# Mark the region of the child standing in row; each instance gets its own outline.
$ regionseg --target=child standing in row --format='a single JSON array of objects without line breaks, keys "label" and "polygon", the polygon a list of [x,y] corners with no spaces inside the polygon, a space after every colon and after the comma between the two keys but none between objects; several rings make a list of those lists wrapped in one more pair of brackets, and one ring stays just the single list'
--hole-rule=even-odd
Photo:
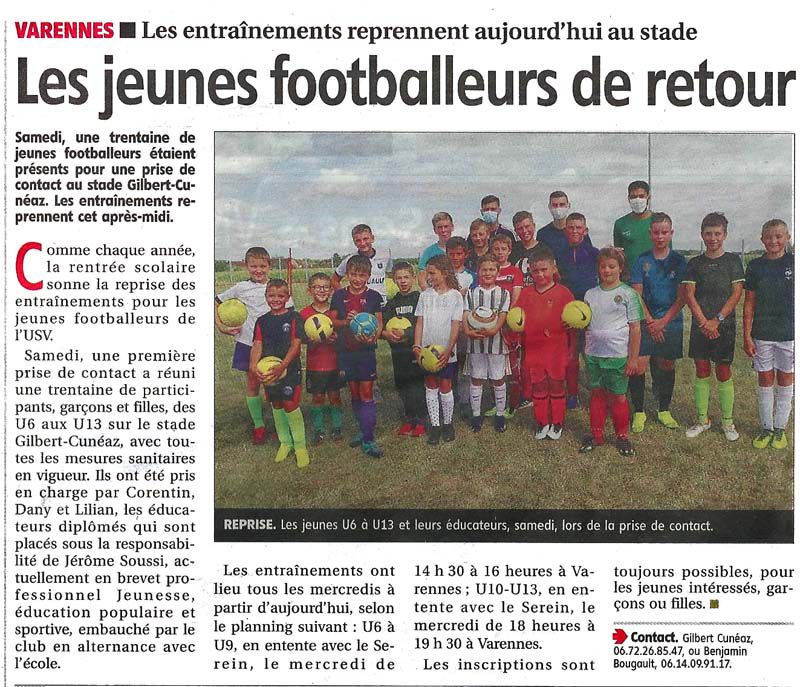
[{"label": "child standing in row", "polygon": [[412,324],[412,330],[404,332],[384,328],[382,336],[389,342],[392,358],[395,385],[402,402],[404,417],[403,423],[398,432],[400,436],[420,437],[425,433],[424,422],[426,411],[423,371],[416,362],[413,349],[414,333],[417,318],[415,313],[420,295],[419,291],[413,290],[415,280],[413,267],[406,261],[394,262],[393,278],[400,292],[387,301],[384,311],[384,322],[388,323],[392,318],[405,318]]},{"label": "child standing in row", "polygon": [[[311,415],[314,432],[312,443],[316,445],[325,439],[325,410],[330,412],[331,438],[336,441],[340,440],[342,435],[342,414],[340,392],[342,383],[339,371],[335,340],[333,336],[324,341],[318,342],[307,342],[306,374],[306,390],[312,397]],[[330,318],[335,316],[331,309],[330,302],[332,284],[330,276],[321,272],[312,275],[307,286],[313,302],[299,312],[303,322],[318,314],[323,314]],[[326,395],[328,402],[326,406]]]},{"label": "child standing in row", "polygon": [[[270,311],[258,318],[255,327],[249,369],[251,374],[257,377],[266,387],[266,394],[272,406],[273,417],[280,445],[274,462],[282,462],[295,450],[297,468],[305,468],[310,462],[306,444],[304,421],[299,405],[301,391],[300,336],[302,321],[298,313],[286,306],[290,298],[288,283],[281,279],[273,279],[268,282],[266,290],[266,300]],[[264,375],[257,370],[258,362],[266,356],[274,356],[281,359],[280,363]]]},{"label": "child standing in row", "polygon": [[628,378],[636,372],[640,341],[640,322],[644,316],[639,295],[621,280],[626,262],[621,250],[608,246],[599,251],[598,260],[599,285],[587,291],[584,300],[591,307],[592,319],[586,331],[585,362],[590,388],[590,425],[592,434],[583,441],[580,452],[587,453],[604,443],[604,428],[609,408],[617,440],[617,449],[622,456],[631,457],[636,455],[628,437],[630,415],[627,397]]},{"label": "child standing in row", "polygon": [[[437,445],[440,439],[448,443],[456,438],[453,425],[454,399],[452,391],[452,382],[456,369],[456,345],[463,313],[459,284],[455,276],[450,260],[443,254],[432,258],[426,266],[426,275],[430,287],[420,295],[415,313],[417,317],[413,349],[418,361],[422,347],[434,344],[442,345],[445,349],[439,357],[439,369],[434,373],[425,373],[425,395],[431,426],[428,438],[428,445]],[[441,400],[441,418],[439,405]]]},{"label": "child standing in row", "polygon": [[[466,267],[466,260],[469,250],[466,240],[459,236],[449,238],[446,245],[446,255],[450,259],[459,287],[459,291],[462,297],[477,283],[477,274]],[[454,379],[454,393],[463,418],[467,420],[470,416],[469,384],[463,379],[468,345],[468,339],[462,330],[457,340],[457,369]]]},{"label": "child standing in row", "polygon": [[758,374],[758,403],[761,431],[752,443],[755,448],[763,449],[770,445],[779,450],[788,446],[785,430],[792,407],[794,348],[794,298],[793,255],[786,250],[789,239],[788,227],[783,220],[773,219],[763,224],[761,238],[766,250],[765,255],[749,263],[745,275],[744,334],[744,349],[746,354],[754,359],[754,368]]}]

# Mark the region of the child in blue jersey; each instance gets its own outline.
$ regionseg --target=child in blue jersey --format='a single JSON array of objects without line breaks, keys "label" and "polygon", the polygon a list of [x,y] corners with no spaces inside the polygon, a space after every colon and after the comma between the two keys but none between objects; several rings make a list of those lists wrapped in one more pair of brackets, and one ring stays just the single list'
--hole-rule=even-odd
[{"label": "child in blue jersey", "polygon": [[653,248],[638,257],[631,270],[631,286],[642,296],[645,319],[636,376],[631,376],[629,387],[633,410],[632,431],[638,433],[643,431],[646,419],[644,408],[645,371],[649,363],[655,393],[658,401],[658,421],[670,430],[680,427],[669,411],[675,383],[675,360],[680,359],[683,353],[683,320],[682,309],[684,304],[683,289],[681,285],[687,270],[687,261],[683,256],[670,248],[673,235],[672,221],[668,214],[659,212],[652,215],[650,232]]},{"label": "child in blue jersey", "polygon": [[794,300],[793,255],[786,250],[789,239],[788,227],[783,220],[771,219],[763,225],[761,238],[766,250],[765,254],[749,263],[745,274],[744,335],[744,349],[746,354],[754,359],[754,367],[758,375],[758,405],[762,430],[752,442],[756,449],[772,448],[785,449],[788,445],[785,431],[792,408],[794,348]]}]

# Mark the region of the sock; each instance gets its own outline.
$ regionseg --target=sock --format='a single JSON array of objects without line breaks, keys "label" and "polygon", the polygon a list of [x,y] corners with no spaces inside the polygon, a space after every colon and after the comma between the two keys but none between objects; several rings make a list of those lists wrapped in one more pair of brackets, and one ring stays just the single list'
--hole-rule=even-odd
[{"label": "sock", "polygon": [[324,415],[324,406],[320,405],[311,405],[311,412],[312,424],[316,432],[324,433],[325,428]]},{"label": "sock", "polygon": [[534,395],[532,400],[534,416],[537,423],[541,428],[549,423],[550,413],[549,400],[548,396],[544,396]]},{"label": "sock", "polygon": [[726,381],[718,383],[718,391],[721,410],[722,420],[723,424],[732,424],[733,420],[734,400],[734,386],[733,377]]},{"label": "sock", "polygon": [[426,403],[431,424],[434,428],[440,426],[439,401],[439,392],[437,388],[431,389],[426,386],[425,391]]},{"label": "sock", "polygon": [[375,400],[361,401],[361,419],[362,441],[366,443],[374,441],[374,434],[377,421],[377,406]]},{"label": "sock", "polygon": [[[515,380],[510,382],[508,386],[509,390],[510,406],[512,409],[516,409],[520,404],[520,384]],[[496,390],[499,387],[495,387]],[[504,405],[505,407],[505,400]]]},{"label": "sock", "polygon": [[628,433],[630,418],[630,412],[627,397],[623,394],[612,394],[610,397],[610,403],[612,420],[617,437],[624,439],[628,438]]},{"label": "sock", "polygon": [[566,396],[562,394],[560,395],[550,395],[551,420],[554,425],[563,425],[565,420],[566,408]]},{"label": "sock", "polygon": [[342,409],[341,405],[329,405],[331,424],[332,428],[337,429],[342,429],[342,420],[343,416]]},{"label": "sock", "polygon": [[629,388],[631,400],[631,404],[633,405],[634,412],[644,412],[645,374],[631,376],[629,379]]},{"label": "sock", "polygon": [[285,412],[282,408],[273,408],[272,412],[278,437],[280,444],[292,447],[293,444],[289,421]]},{"label": "sock", "polygon": [[505,383],[500,386],[493,386],[497,416],[501,415],[505,412],[506,406],[506,391],[507,387]]},{"label": "sock", "polygon": [[776,392],[775,416],[774,425],[777,429],[785,430],[788,423],[789,416],[792,408],[793,384],[786,386],[778,386]]},{"label": "sock", "polygon": [[473,417],[480,416],[481,412],[482,391],[483,389],[482,385],[478,385],[478,386],[470,384],[470,403]]},{"label": "sock", "polygon": [[605,389],[597,388],[592,388],[590,396],[590,426],[593,437],[597,443],[603,443],[603,434],[607,411],[607,401]]},{"label": "sock", "polygon": [[654,377],[659,411],[666,411],[670,409],[675,383],[676,373],[674,368],[670,370],[664,370],[656,368],[657,372]]},{"label": "sock", "polygon": [[453,420],[454,404],[454,395],[452,391],[445,393],[439,393],[442,409],[442,424],[447,425],[452,424]]},{"label": "sock", "polygon": [[758,386],[758,404],[759,416],[762,428],[771,431],[773,430],[774,401],[775,399],[774,386],[764,387]]},{"label": "sock", "polygon": [[297,408],[287,414],[284,410],[284,415],[287,419],[288,427],[290,431],[291,441],[294,445],[296,449],[304,449],[306,446],[304,419],[300,408]]},{"label": "sock", "polygon": [[579,362],[577,359],[571,359],[567,361],[566,372],[567,393],[571,396],[578,396]]},{"label": "sock", "polygon": [[701,425],[708,422],[708,412],[710,392],[710,380],[708,377],[704,378],[696,377],[694,383],[694,398],[698,421]]},{"label": "sock", "polygon": [[246,396],[246,404],[255,428],[264,428],[265,426],[263,415],[262,397],[259,395],[254,397]]}]

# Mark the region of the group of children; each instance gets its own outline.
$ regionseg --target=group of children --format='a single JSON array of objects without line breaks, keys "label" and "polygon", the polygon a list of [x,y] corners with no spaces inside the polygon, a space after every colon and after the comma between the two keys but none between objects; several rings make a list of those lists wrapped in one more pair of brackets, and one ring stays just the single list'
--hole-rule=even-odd
[{"label": "group of children", "polygon": [[[675,381],[675,361],[683,356],[683,305],[693,313],[688,352],[695,363],[694,397],[698,421],[685,432],[692,439],[708,429],[712,363],[716,375],[724,437],[732,441],[739,437],[733,422],[734,393],[731,366],[735,344],[735,309],[744,289],[744,349],[758,373],[758,404],[762,430],[752,442],[755,448],[784,448],[793,392],[793,257],[787,250],[789,230],[782,220],[769,220],[761,231],[766,254],[750,263],[745,275],[739,257],[724,250],[728,221],[722,213],[709,213],[700,224],[705,252],[689,261],[672,249],[673,223],[665,213],[647,213],[648,247],[628,266],[628,251],[610,246],[599,250],[590,243],[585,215],[569,210],[567,195],[557,192],[550,199],[554,222],[536,235],[532,214],[521,210],[512,219],[519,241],[513,241],[506,230],[490,236],[490,215],[471,222],[468,240],[452,236],[452,217],[440,212],[432,219],[439,242],[426,251],[424,269],[417,274],[410,263],[380,256],[373,247],[374,236],[367,224],[354,227],[353,239],[358,251],[345,259],[333,278],[318,272],[308,282],[311,304],[296,314],[286,281],[269,278],[269,256],[263,248],[250,248],[244,259],[250,277],[217,296],[217,304],[236,297],[247,305],[248,317],[242,328],[225,327],[216,314],[217,328],[237,337],[232,366],[247,373],[247,405],[254,424],[253,443],[266,441],[259,389],[262,384],[270,404],[280,445],[275,460],[280,463],[294,451],[298,468],[309,464],[303,417],[299,407],[301,387],[300,351],[307,344],[306,389],[310,395],[314,445],[324,440],[328,423],[332,440],[342,439],[342,387],[347,384],[358,432],[349,444],[376,458],[382,453],[375,440],[377,409],[374,397],[377,341],[383,337],[390,347],[396,388],[402,403],[401,436],[426,436],[430,446],[455,440],[454,415],[458,403],[468,413],[472,432],[481,432],[485,415],[493,415],[494,431],[503,432],[511,410],[533,405],[536,440],[561,438],[567,410],[577,406],[578,362],[582,352],[589,386],[590,432],[579,447],[586,454],[604,443],[604,426],[610,413],[619,454],[634,456],[629,432],[644,431],[645,370],[649,367],[658,404],[658,421],[667,428],[679,428],[670,411]],[[321,343],[308,342],[302,330],[305,320],[319,313],[329,316],[336,334]],[[569,329],[562,321],[563,308],[576,299],[589,304],[591,321],[585,329]],[[360,312],[373,313],[379,326],[372,336],[354,335],[348,324]],[[419,361],[423,348],[432,344],[441,346],[435,371],[424,371]],[[524,331],[514,334],[506,325],[507,312],[516,306],[524,312]],[[487,326],[476,326],[469,316],[479,308],[487,308],[495,315]],[[264,375],[257,370],[259,359],[270,354],[282,362]],[[489,414],[482,411],[483,385],[490,380],[494,403]],[[409,320],[413,333],[383,327],[395,316]],[[392,275],[398,293],[385,299],[386,274]]]}]

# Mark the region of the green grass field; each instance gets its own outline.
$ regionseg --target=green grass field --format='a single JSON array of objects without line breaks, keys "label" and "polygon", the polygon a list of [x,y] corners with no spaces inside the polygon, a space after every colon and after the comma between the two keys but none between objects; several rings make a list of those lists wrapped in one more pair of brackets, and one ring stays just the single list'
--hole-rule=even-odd
[{"label": "green grass field", "polygon": [[[291,459],[277,465],[272,461],[277,444],[256,447],[250,444],[251,423],[244,402],[244,374],[230,369],[233,339],[215,333],[215,502],[217,507],[291,508],[296,507],[336,508],[687,509],[792,509],[793,500],[793,449],[755,451],[749,443],[758,430],[755,374],[739,345],[733,367],[737,394],[735,418],[741,439],[728,443],[720,433],[717,394],[712,384],[711,415],[714,428],[695,440],[686,440],[683,429],[671,431],[656,424],[654,401],[648,387],[647,409],[649,421],[644,433],[631,437],[638,456],[632,459],[621,458],[611,444],[586,455],[578,455],[579,442],[588,430],[588,395],[582,380],[580,409],[568,412],[564,435],[560,441],[534,441],[531,411],[516,414],[505,434],[496,434],[488,422],[481,433],[474,436],[464,422],[456,420],[456,442],[431,448],[423,440],[394,436],[400,424],[400,402],[393,388],[389,346],[382,341],[378,349],[380,393],[377,440],[385,454],[381,460],[372,459],[347,446],[347,440],[355,431],[346,390],[343,394],[345,417],[345,441],[311,448],[311,466],[299,471]],[[685,358],[679,363],[672,413],[684,427],[694,422],[692,391],[693,364]],[[294,297],[298,309],[310,301],[303,284],[304,272],[297,270]],[[244,272],[217,273],[216,292],[247,276]],[[309,430],[308,397],[304,394],[303,408]],[[606,437],[613,436],[609,422]]]}]

